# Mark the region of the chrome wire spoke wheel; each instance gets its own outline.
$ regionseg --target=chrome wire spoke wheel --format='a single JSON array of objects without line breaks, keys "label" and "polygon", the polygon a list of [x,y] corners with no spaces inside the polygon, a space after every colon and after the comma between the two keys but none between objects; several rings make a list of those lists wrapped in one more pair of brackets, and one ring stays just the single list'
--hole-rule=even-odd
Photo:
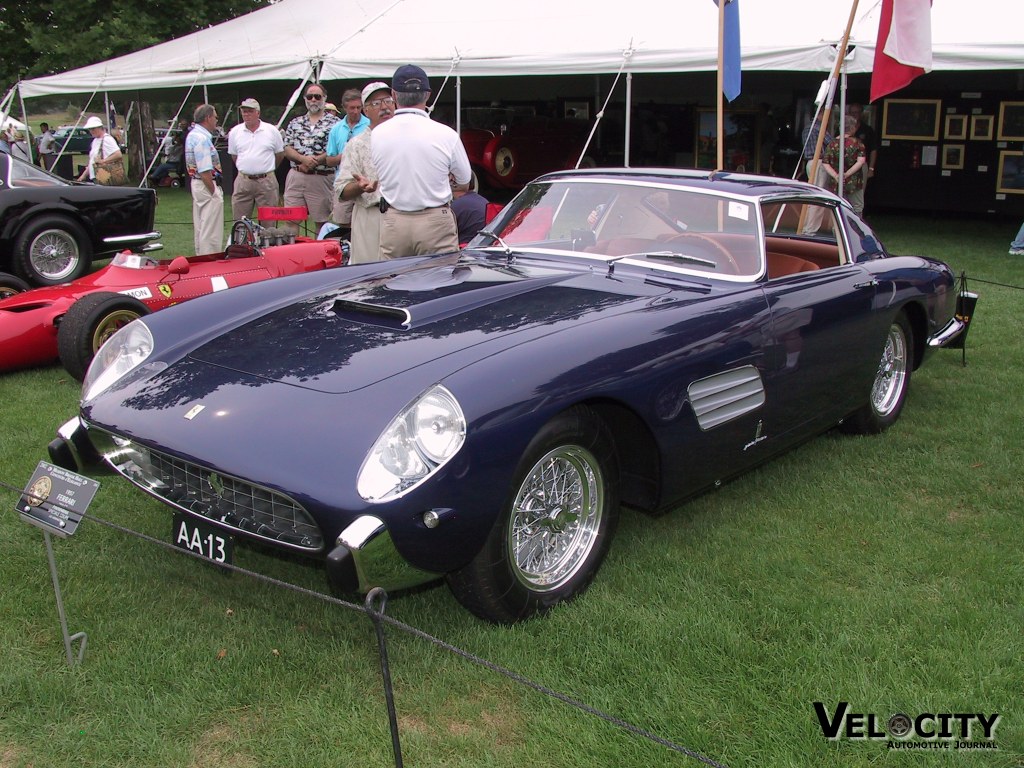
[{"label": "chrome wire spoke wheel", "polygon": [[62,280],[73,274],[78,266],[80,256],[78,244],[70,234],[60,229],[48,229],[42,231],[32,240],[29,251],[29,258],[34,269],[40,274],[51,280]]},{"label": "chrome wire spoke wheel", "polygon": [[507,543],[516,578],[530,589],[541,592],[557,589],[571,579],[585,563],[596,546],[605,507],[601,466],[593,454],[580,446],[568,445],[553,449],[542,457],[527,474],[515,497],[507,531]]},{"label": "chrome wire spoke wheel", "polygon": [[903,329],[898,323],[894,323],[890,328],[872,389],[871,398],[872,406],[878,415],[884,417],[892,413],[899,403],[905,387],[905,382],[908,372],[908,352],[906,336]]}]

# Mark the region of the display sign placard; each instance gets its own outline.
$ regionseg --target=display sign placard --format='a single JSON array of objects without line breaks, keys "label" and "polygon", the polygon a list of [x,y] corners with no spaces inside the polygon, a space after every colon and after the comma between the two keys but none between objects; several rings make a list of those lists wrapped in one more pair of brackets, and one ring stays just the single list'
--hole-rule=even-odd
[{"label": "display sign placard", "polygon": [[40,461],[18,503],[17,509],[23,520],[61,537],[72,536],[99,487],[99,482],[44,461]]}]

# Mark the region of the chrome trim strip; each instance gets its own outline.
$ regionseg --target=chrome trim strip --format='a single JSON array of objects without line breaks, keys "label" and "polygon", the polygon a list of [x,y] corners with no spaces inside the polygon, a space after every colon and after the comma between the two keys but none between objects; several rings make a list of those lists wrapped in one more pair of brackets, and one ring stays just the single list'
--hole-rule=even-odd
[{"label": "chrome trim strip", "polygon": [[687,392],[701,431],[706,431],[736,419],[762,406],[766,401],[763,381],[758,370],[753,365],[746,365],[690,383]]}]

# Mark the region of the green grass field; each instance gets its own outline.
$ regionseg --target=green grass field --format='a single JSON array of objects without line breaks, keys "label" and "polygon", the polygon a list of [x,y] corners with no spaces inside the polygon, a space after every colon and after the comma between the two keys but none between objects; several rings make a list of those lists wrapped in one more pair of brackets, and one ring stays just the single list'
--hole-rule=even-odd
[{"label": "green grass field", "polygon": [[[625,512],[610,555],[592,588],[580,600],[513,628],[492,627],[473,618],[441,586],[390,599],[388,615],[641,729],[730,766],[1024,766],[1024,699],[1022,695],[1024,548],[1021,540],[1024,349],[1020,339],[1024,263],[1005,254],[1016,225],[975,220],[879,216],[872,221],[894,252],[935,254],[968,274],[981,297],[963,368],[959,351],[940,351],[914,377],[908,404],[897,426],[876,438],[827,435],[660,518]],[[227,576],[152,543],[89,519],[55,549],[70,631],[89,633],[84,664],[67,667],[42,535],[15,515],[16,492],[0,486],[0,768],[129,767],[313,768],[394,765],[372,624],[358,612],[238,574]],[[696,766],[697,760],[568,705],[410,634],[387,630],[405,765],[459,767]],[[55,366],[0,378],[0,482],[23,487],[59,425],[75,412],[79,386]],[[841,701],[884,724],[893,713],[1000,713],[993,750],[892,750],[885,740],[824,738],[813,702],[833,712]],[[98,518],[168,541],[171,518],[164,507],[107,475],[89,511]],[[326,587],[319,569],[239,547],[237,565],[318,591]],[[190,252],[191,221],[184,192],[162,193],[158,214],[168,254]]]}]

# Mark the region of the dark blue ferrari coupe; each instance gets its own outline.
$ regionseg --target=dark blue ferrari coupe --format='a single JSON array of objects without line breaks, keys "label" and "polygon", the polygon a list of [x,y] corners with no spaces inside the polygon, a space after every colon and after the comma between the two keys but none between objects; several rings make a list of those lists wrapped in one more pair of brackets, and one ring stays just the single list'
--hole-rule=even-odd
[{"label": "dark blue ferrari coupe", "polygon": [[954,276],[944,263],[920,256],[893,256],[842,200],[812,185],[766,177],[678,170],[602,169],[552,173],[531,182],[463,252],[395,260],[273,280],[203,298],[132,322],[99,351],[85,379],[80,414],[62,427],[50,450],[54,462],[71,468],[102,462],[175,510],[172,538],[180,545],[223,563],[238,537],[321,559],[336,590],[398,589],[444,577],[459,601],[480,618],[512,623],[577,596],[591,582],[612,542],[621,505],[660,512],[837,425],[852,432],[877,433],[895,422],[904,408],[911,376],[932,348],[950,345],[962,335]]}]

